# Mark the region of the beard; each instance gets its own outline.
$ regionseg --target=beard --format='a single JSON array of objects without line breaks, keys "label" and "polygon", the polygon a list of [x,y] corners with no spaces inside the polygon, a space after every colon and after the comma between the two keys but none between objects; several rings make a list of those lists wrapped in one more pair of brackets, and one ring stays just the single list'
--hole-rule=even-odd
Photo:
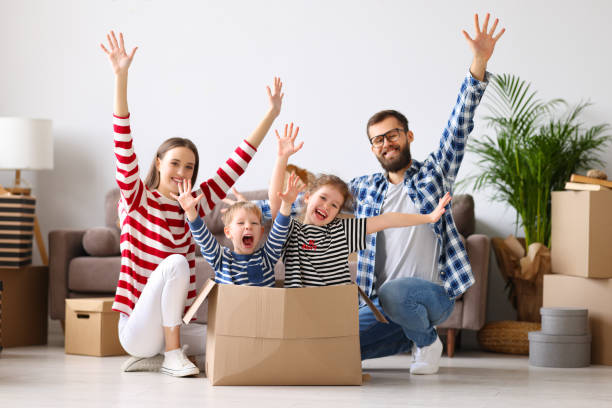
[{"label": "beard", "polygon": [[403,149],[399,150],[399,155],[396,159],[392,160],[387,160],[382,157],[382,151],[380,156],[376,156],[383,169],[391,173],[397,172],[407,167],[411,162],[411,155],[410,148],[407,142]]}]

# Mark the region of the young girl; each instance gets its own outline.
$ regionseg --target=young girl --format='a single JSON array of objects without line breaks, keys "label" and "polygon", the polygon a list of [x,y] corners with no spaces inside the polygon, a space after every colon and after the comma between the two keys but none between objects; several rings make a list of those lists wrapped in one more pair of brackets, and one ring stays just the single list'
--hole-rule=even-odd
[{"label": "young girl", "polygon": [[[348,263],[348,254],[366,247],[366,235],[389,228],[403,227],[436,222],[445,212],[445,206],[452,200],[448,193],[440,200],[437,207],[429,214],[386,213],[378,216],[363,218],[337,218],[340,209],[349,207],[351,197],[349,189],[345,182],[333,175],[322,175],[311,184],[304,196],[305,210],[302,223],[292,218],[289,227],[289,234],[283,250],[283,260],[285,264],[285,287],[317,286],[350,283],[351,279]],[[300,128],[294,131],[292,123],[289,129],[286,125],[283,138],[276,132],[278,143],[278,154],[269,191],[269,198],[272,216],[275,216],[280,204],[278,193],[282,185],[288,158],[302,147],[303,143],[295,148],[294,143]]]},{"label": "young girl", "polygon": [[[195,185],[199,162],[197,149],[189,139],[170,138],[160,145],[144,183],[140,178],[140,171],[134,151],[130,128],[127,95],[128,70],[137,48],[128,55],[125,50],[123,36],[119,33],[119,42],[112,31],[107,37],[109,49],[101,44],[103,51],[108,55],[115,77],[114,118],[115,152],[117,163],[116,176],[121,195],[118,206],[121,228],[121,267],[113,309],[120,312],[119,336],[122,346],[132,357],[123,366],[124,371],[159,368],[160,358],[145,360],[164,352],[161,372],[175,376],[197,375],[200,371],[186,357],[180,343],[181,336],[194,355],[202,354],[205,342],[203,330],[190,334],[198,325],[180,327],[185,308],[195,299],[195,247],[184,213],[172,195],[179,193],[178,185],[187,179]],[[283,97],[281,81],[275,77],[273,94],[268,87],[270,107],[263,120],[255,130],[217,171],[214,177],[201,184],[196,196],[205,198],[197,207],[197,212],[202,216],[224,197],[227,191],[244,171],[280,110]]]}]

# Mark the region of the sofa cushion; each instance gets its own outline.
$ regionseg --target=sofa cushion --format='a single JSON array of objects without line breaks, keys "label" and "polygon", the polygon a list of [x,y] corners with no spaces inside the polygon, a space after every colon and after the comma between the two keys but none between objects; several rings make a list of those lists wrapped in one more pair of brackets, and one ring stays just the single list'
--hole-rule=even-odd
[{"label": "sofa cushion", "polygon": [[114,294],[116,289],[119,275],[121,260],[120,256],[106,257],[101,257],[85,256],[83,257],[77,257],[71,260],[68,269],[68,290],[75,292],[102,293],[110,293]]},{"label": "sofa cushion", "polygon": [[91,256],[99,257],[112,256],[120,255],[120,234],[118,229],[106,227],[95,227],[87,230],[86,231],[83,237],[82,244],[85,252]]},{"label": "sofa cushion", "polygon": [[475,229],[474,202],[473,197],[468,194],[460,194],[454,196],[452,199],[452,213],[458,232],[465,237],[467,237],[474,233]]}]

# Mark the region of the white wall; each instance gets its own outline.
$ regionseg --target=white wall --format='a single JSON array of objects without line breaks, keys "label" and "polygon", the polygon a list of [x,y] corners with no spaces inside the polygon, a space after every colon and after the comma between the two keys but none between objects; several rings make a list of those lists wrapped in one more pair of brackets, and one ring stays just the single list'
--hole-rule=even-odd
[{"label": "white wall", "polygon": [[[507,29],[488,67],[495,73],[509,72],[530,80],[543,98],[561,97],[573,102],[588,98],[595,104],[586,117],[587,123],[612,122],[612,86],[610,50],[612,3],[605,1],[326,1],[183,1],[137,0],[91,1],[0,0],[0,114],[54,119],[55,170],[24,174],[33,183],[43,234],[57,228],[81,228],[103,224],[103,196],[115,184],[111,125],[113,75],[99,45],[109,29],[126,32],[127,47],[140,46],[130,72],[129,98],[135,146],[144,172],[157,146],[169,136],[190,137],[201,150],[200,176],[210,175],[238,142],[252,130],[267,108],[265,88],[277,74],[285,81],[286,100],[276,126],[292,120],[300,124],[306,145],[295,162],[315,171],[332,172],[346,178],[380,170],[365,138],[364,127],[369,116],[380,109],[394,108],[406,113],[416,137],[412,147],[414,157],[422,158],[434,148],[454,102],[458,88],[472,57],[460,30],[464,28],[473,33],[473,13],[491,11]],[[513,210],[489,201],[488,195],[476,194],[478,231],[499,237],[515,232]],[[266,187],[275,154],[275,138],[268,137],[238,187],[243,190]],[[494,266],[491,273],[490,318],[499,319],[513,316],[503,293],[503,285]],[[475,158],[467,154],[459,178],[473,171]],[[607,173],[612,175],[611,146],[606,151]],[[0,184],[11,184],[11,172],[0,173]],[[472,136],[477,138],[486,131],[480,120]]]}]

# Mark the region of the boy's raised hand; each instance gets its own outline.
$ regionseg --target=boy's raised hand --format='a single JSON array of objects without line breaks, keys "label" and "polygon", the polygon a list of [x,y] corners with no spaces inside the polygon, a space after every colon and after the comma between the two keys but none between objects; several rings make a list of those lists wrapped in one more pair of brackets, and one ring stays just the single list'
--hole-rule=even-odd
[{"label": "boy's raised hand", "polygon": [[428,214],[431,218],[430,223],[434,223],[438,221],[440,218],[445,212],[445,207],[450,203],[451,199],[450,193],[447,192],[439,201],[439,202],[436,208],[429,214]]},{"label": "boy's raised hand", "polygon": [[280,78],[274,76],[274,92],[273,94],[269,86],[266,87],[270,103],[270,110],[277,116],[280,114],[284,93],[282,93],[282,82]]},{"label": "boy's raised hand", "polygon": [[122,74],[126,74],[138,47],[134,47],[132,51],[129,55],[126,52],[122,33],[119,33],[119,42],[118,42],[114,32],[112,31],[106,36],[109,44],[109,50],[101,43],[100,45],[103,51],[107,54],[113,70],[116,75]]},{"label": "boy's raised hand", "polygon": [[291,173],[287,181],[286,190],[282,193],[278,191],[278,196],[280,197],[284,204],[288,204],[290,208],[292,203],[294,203],[299,193],[304,190],[305,184],[301,180],[295,173]]},{"label": "boy's raised hand", "polygon": [[278,142],[278,156],[281,157],[287,158],[299,151],[303,146],[304,142],[302,142],[297,146],[295,146],[295,140],[299,132],[299,127],[296,127],[294,133],[294,126],[292,122],[290,125],[285,124],[284,134],[282,138],[276,129],[275,131]]},{"label": "boy's raised hand", "polygon": [[202,193],[196,197],[193,196],[191,192],[191,180],[185,180],[184,178],[183,182],[178,184],[179,195],[178,196],[170,192],[171,197],[178,201],[188,217],[189,221],[194,221],[197,217],[196,204],[203,198],[204,194]]}]

